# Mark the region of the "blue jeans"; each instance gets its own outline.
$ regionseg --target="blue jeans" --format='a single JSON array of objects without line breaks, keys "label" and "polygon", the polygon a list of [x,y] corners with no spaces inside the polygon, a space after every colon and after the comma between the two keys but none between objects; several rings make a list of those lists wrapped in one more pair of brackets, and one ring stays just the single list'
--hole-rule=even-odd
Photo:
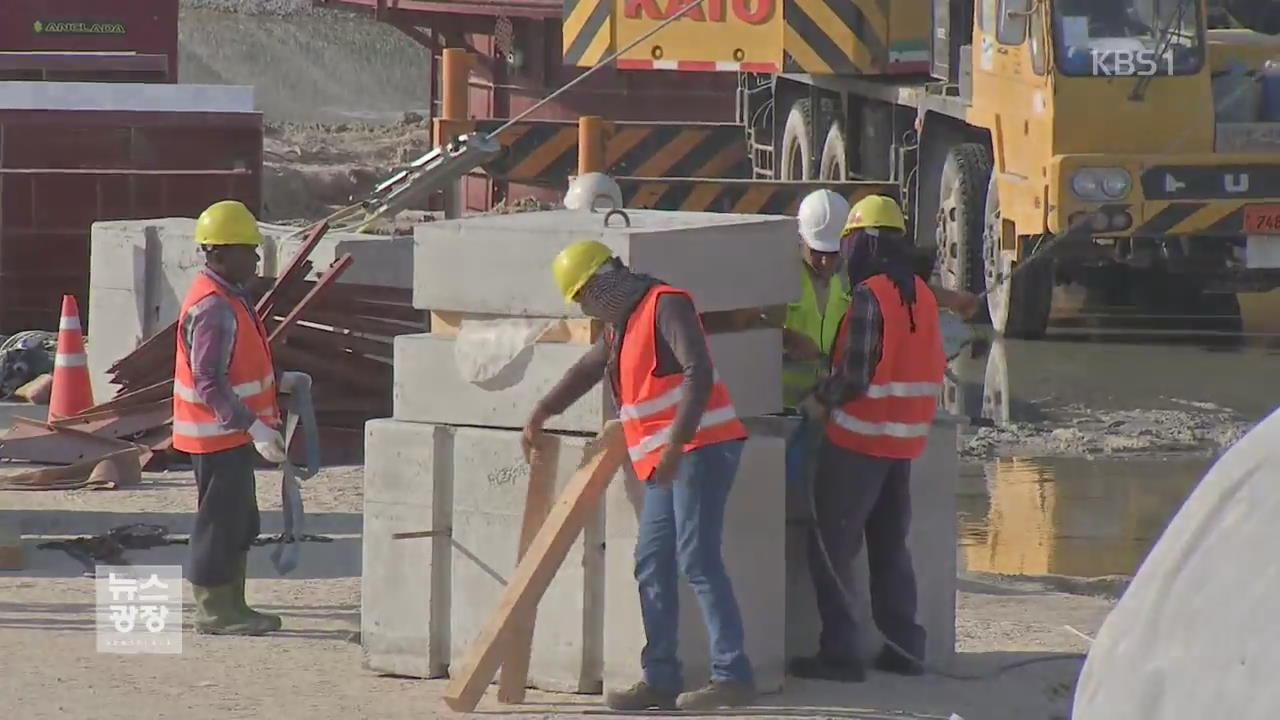
[{"label": "blue jeans", "polygon": [[682,665],[678,658],[678,600],[677,569],[684,574],[699,603],[710,642],[711,679],[754,685],[753,670],[745,651],[743,623],[733,589],[721,558],[721,542],[725,509],[745,441],[739,440],[705,446],[684,454],[670,487],[647,484],[639,524],[639,535],[635,552],[635,576],[638,583],[642,618],[647,641],[640,657],[646,683],[657,690],[682,691]]}]

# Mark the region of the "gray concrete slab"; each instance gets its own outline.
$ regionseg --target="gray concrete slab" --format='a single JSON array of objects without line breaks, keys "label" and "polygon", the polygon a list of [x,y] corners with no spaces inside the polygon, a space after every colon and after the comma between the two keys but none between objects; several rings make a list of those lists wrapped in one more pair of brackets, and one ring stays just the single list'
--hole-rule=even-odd
[{"label": "gray concrete slab", "polygon": [[[447,673],[450,642],[450,533],[454,434],[453,428],[412,424],[380,419],[367,423],[362,551],[361,640],[364,667],[372,671],[425,678],[444,677]],[[392,533],[424,530],[442,531],[443,536],[393,540]]]},{"label": "gray concrete slab", "polygon": [[[467,657],[472,643],[493,617],[508,578],[514,571],[530,470],[522,457],[519,432],[476,428],[457,428],[453,462],[455,475],[453,499],[451,657],[455,663]],[[539,605],[529,669],[529,685],[547,691],[597,693],[601,688],[603,626],[605,621],[604,588],[604,512],[600,508],[574,543]],[[557,495],[568,483],[575,470],[584,462],[588,437],[554,436],[559,442],[555,475]]]},{"label": "gray concrete slab", "polygon": [[[586,346],[541,342],[524,349],[500,374],[478,385],[462,378],[455,361],[455,340],[424,334],[410,334],[395,338],[394,416],[399,420],[511,428],[521,428],[536,402],[557,383],[570,366],[586,352]],[[741,417],[781,411],[781,332],[776,329],[759,329],[709,335],[710,352]],[[565,413],[548,421],[547,429],[596,433],[606,418],[614,416],[603,382],[585,395]]]},{"label": "gray concrete slab", "polygon": [[[758,688],[765,693],[782,691],[785,665],[786,576],[784,530],[784,441],[780,438],[754,433],[745,446],[726,512],[722,553],[743,616],[748,654],[754,666]],[[643,503],[644,485],[630,473],[626,482],[615,482],[606,493],[605,600],[607,610],[604,637],[604,682],[606,690],[624,688],[641,678],[640,654],[645,643],[635,579],[633,554],[637,536],[638,516]],[[708,641],[697,601],[681,579],[679,645],[686,685],[690,689],[706,682],[709,676]]]},{"label": "gray concrete slab", "polygon": [[[918,588],[918,621],[927,632],[926,651],[928,661],[944,669],[955,657],[955,602],[957,586],[957,531],[955,498],[958,476],[957,427],[954,418],[941,414],[934,423],[925,454],[914,462],[912,468],[912,521],[909,541]],[[787,649],[788,657],[813,655],[817,652],[820,627],[807,557],[812,520],[811,504],[807,486],[789,484],[787,490]],[[861,652],[869,661],[879,650],[884,641],[871,618],[868,590],[866,556],[863,551],[855,562],[855,595],[860,612],[859,620]]]},{"label": "gray concrete slab", "polygon": [[796,220],[792,217],[641,210],[628,210],[629,229],[616,219],[606,229],[602,214],[562,210],[479,217],[418,225],[416,231],[414,306],[424,309],[489,313],[514,316],[581,317],[579,307],[565,303],[555,287],[550,270],[553,259],[564,246],[579,240],[596,239],[610,246],[632,269],[652,274],[691,293],[701,313],[795,302],[800,298],[800,261]]}]

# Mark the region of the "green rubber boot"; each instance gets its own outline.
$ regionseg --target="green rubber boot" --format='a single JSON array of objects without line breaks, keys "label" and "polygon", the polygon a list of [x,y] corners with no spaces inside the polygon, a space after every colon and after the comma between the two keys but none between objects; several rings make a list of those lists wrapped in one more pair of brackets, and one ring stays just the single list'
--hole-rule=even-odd
[{"label": "green rubber boot", "polygon": [[260,635],[268,631],[266,624],[240,612],[236,601],[237,584],[235,580],[222,586],[211,587],[191,585],[196,606],[196,614],[193,623],[196,632],[200,634],[225,635]]},{"label": "green rubber boot", "polygon": [[278,630],[282,627],[282,618],[278,615],[259,612],[248,606],[245,597],[245,592],[247,573],[247,553],[239,555],[235,578],[236,591],[235,596],[237,607],[241,614],[251,618],[264,627],[267,632]]}]

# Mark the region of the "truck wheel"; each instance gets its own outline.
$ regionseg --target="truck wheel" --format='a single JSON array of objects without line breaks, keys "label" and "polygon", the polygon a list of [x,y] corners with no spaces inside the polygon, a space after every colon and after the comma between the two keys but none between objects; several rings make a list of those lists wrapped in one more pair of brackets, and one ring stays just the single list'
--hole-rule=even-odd
[{"label": "truck wheel", "polygon": [[849,178],[845,139],[843,131],[838,122],[832,122],[829,128],[824,142],[819,165],[819,175],[817,179],[831,181],[845,181]]},{"label": "truck wheel", "polygon": [[[1026,255],[1015,264],[1016,251],[1002,249],[1000,244],[1002,228],[996,179],[992,173],[986,196],[986,220],[983,240],[984,286],[991,289],[986,298],[991,323],[997,333],[1010,338],[1037,339],[1044,335],[1048,325],[1054,288],[1054,266],[1052,257]],[[1030,263],[1014,276],[1009,274],[1022,263]],[[1035,244],[1024,241],[1024,248]]]},{"label": "truck wheel", "polygon": [[779,155],[780,180],[809,180],[813,178],[813,155],[810,143],[810,129],[812,122],[810,99],[804,98],[796,101],[789,111],[784,128]]},{"label": "truck wheel", "polygon": [[[938,221],[936,229],[937,260],[936,267],[939,282],[945,289],[978,293],[984,289],[983,238],[987,190],[991,176],[992,162],[990,151],[982,144],[966,143],[955,146],[948,151],[940,178]],[[980,308],[974,320],[984,320],[985,312]]]}]

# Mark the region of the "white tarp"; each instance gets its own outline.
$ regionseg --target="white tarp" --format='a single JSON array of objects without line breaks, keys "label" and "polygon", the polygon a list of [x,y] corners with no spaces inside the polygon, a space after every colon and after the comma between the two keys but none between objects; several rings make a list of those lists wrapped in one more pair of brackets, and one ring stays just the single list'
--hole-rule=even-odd
[{"label": "white tarp", "polygon": [[1248,433],[1213,466],[1171,522],[1100,631],[1087,659],[1075,696],[1073,720],[1182,720],[1275,718],[1280,712],[1280,617],[1280,563],[1275,558],[1280,539],[1280,414],[1278,410]]}]

